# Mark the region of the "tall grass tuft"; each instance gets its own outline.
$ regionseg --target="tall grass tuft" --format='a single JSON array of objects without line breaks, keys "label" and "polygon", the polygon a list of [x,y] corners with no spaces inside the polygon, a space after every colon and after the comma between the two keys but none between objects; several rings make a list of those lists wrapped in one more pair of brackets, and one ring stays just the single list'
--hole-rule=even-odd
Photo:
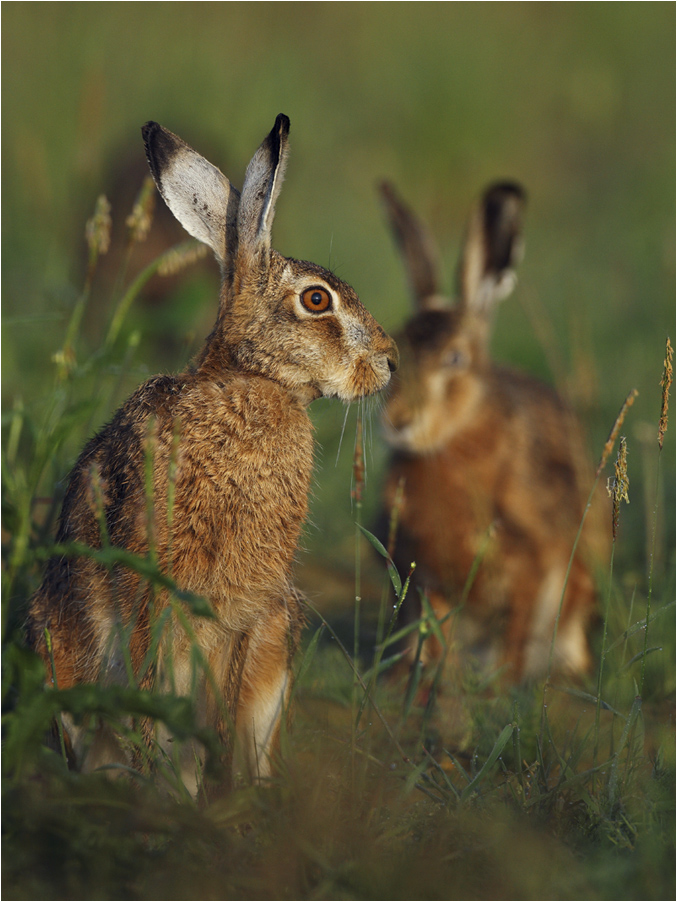
[{"label": "tall grass tuft", "polygon": [[658,512],[660,477],[660,462],[662,454],[664,437],[667,430],[668,418],[669,394],[673,379],[673,350],[669,336],[666,340],[666,348],[661,383],[661,405],[658,429],[658,464],[656,474],[656,487],[654,509],[651,530],[651,550],[649,566],[647,604],[646,620],[644,631],[644,645],[639,689],[640,695],[644,685],[646,660],[648,649],[649,626],[653,588],[655,546]]},{"label": "tall grass tuft", "polygon": [[614,467],[614,476],[608,480],[607,490],[612,500],[612,546],[610,560],[610,569],[608,585],[603,614],[603,627],[597,684],[593,760],[593,771],[596,771],[599,744],[603,678],[606,651],[609,616],[609,607],[613,574],[614,558],[618,533],[621,500],[630,503],[628,492],[629,488],[629,481],[627,469],[627,443],[625,437],[621,435],[618,453]]}]

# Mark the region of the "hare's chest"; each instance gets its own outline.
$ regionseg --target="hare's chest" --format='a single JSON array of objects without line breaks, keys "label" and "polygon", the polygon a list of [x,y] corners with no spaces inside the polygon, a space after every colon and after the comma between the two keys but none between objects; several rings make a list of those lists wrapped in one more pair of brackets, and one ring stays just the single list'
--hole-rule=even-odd
[{"label": "hare's chest", "polygon": [[285,404],[273,393],[261,397],[250,390],[212,399],[208,417],[203,415],[185,439],[179,438],[176,460],[176,483],[174,511],[174,556],[183,552],[187,575],[193,583],[210,584],[215,582],[233,592],[242,587],[270,586],[287,578],[307,511],[307,500],[312,471],[313,442],[310,422],[304,410]]},{"label": "hare's chest", "polygon": [[433,573],[441,582],[452,583],[464,579],[484,542],[489,529],[496,516],[493,487],[496,480],[495,468],[481,449],[446,447],[444,454],[403,458],[395,462],[390,472],[386,492],[386,504],[391,509],[399,495],[399,532],[406,551],[424,572]]}]

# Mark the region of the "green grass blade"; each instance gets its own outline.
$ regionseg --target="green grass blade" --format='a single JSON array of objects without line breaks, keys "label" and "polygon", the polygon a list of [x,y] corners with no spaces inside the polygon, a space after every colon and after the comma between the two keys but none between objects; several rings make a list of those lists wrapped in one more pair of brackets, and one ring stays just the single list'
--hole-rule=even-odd
[{"label": "green grass blade", "polygon": [[359,529],[379,554],[384,557],[390,578],[398,600],[402,594],[403,585],[399,574],[391,557],[379,539],[361,525],[357,524]]},{"label": "green grass blade", "polygon": [[461,794],[461,802],[466,801],[471,794],[477,790],[500,756],[503,750],[513,734],[514,728],[514,724],[508,724],[502,730],[489,756],[479,771],[467,786],[463,790]]}]

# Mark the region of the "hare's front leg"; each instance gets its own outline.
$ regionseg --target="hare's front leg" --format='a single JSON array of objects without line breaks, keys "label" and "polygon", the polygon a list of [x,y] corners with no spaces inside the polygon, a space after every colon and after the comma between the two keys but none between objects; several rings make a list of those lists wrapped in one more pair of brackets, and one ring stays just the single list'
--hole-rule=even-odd
[{"label": "hare's front leg", "polygon": [[291,669],[292,660],[300,639],[303,617],[298,595],[294,592],[267,613],[255,627],[250,636],[249,647],[243,675],[237,715],[238,750],[242,753],[244,771],[253,779],[266,778],[272,774],[275,756],[279,753],[281,718],[287,712],[292,680]]}]

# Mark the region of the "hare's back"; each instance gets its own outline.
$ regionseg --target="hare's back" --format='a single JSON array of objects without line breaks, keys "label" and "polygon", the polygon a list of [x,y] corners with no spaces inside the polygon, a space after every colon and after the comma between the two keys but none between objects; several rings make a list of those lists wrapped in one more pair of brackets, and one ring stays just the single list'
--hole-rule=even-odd
[{"label": "hare's back", "polygon": [[511,506],[532,508],[534,518],[541,518],[544,524],[557,531],[579,521],[582,508],[582,493],[589,474],[579,425],[575,416],[553,388],[528,375],[515,370],[505,368],[496,371],[494,382],[494,396],[497,409],[503,412],[504,432],[502,457],[513,479],[506,481],[517,494]]},{"label": "hare's back", "polygon": [[511,368],[501,367],[492,372],[491,391],[495,405],[499,406],[510,423],[508,434],[519,433],[536,448],[551,453],[555,452],[569,458],[577,448],[580,437],[580,430],[574,414],[554,388],[530,375]]}]

